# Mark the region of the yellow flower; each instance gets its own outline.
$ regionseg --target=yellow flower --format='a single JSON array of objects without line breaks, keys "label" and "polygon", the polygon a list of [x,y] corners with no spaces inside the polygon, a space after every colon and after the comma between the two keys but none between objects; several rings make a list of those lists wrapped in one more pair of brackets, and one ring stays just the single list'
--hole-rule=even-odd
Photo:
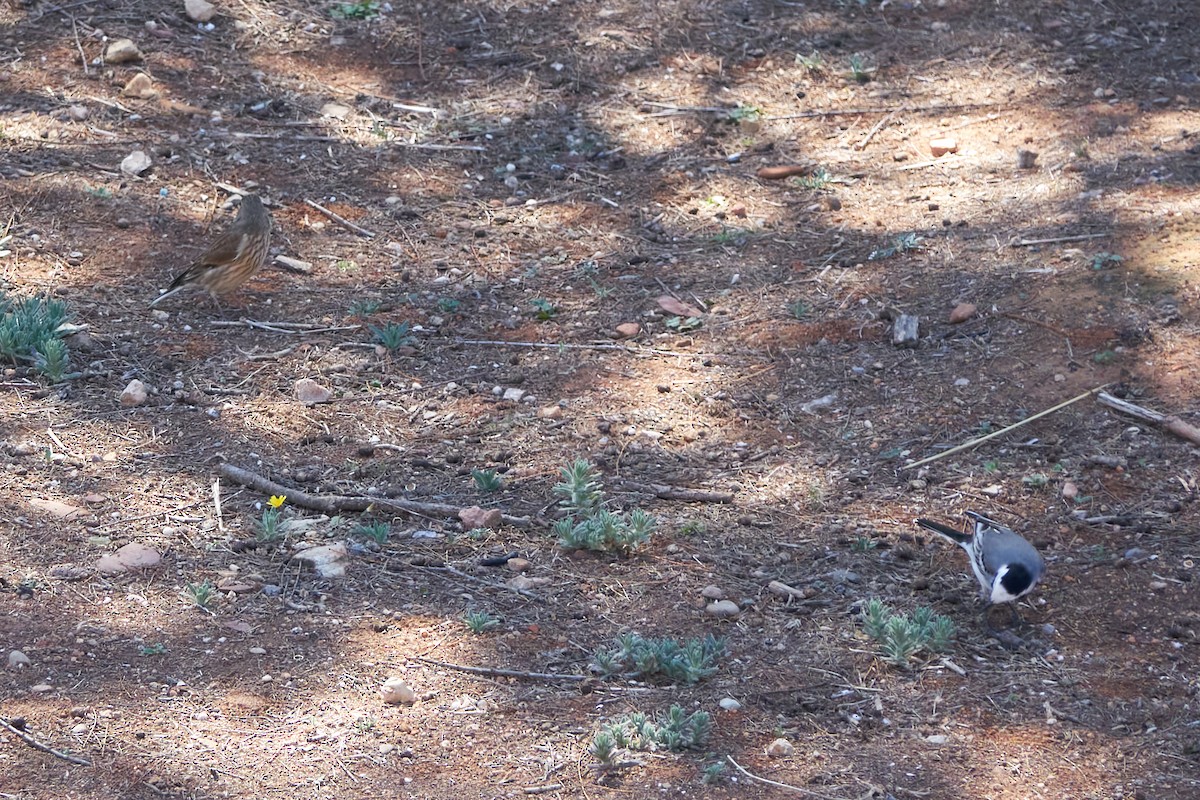
[{"label": "yellow flower", "polygon": [[277,509],[283,505],[286,500],[286,495],[272,495],[268,502],[271,507]]}]

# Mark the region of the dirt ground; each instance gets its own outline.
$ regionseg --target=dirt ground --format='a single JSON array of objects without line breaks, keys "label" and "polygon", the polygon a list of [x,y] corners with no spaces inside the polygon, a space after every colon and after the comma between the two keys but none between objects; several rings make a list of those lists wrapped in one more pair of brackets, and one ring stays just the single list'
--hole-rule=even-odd
[{"label": "dirt ground", "polygon": [[[219,2],[210,23],[190,21],[181,2],[28,2],[0,9],[0,276],[8,296],[50,295],[70,304],[71,377],[55,385],[20,360],[2,366],[0,520],[0,798],[568,798],[732,797],[1080,799],[1200,798],[1200,610],[1194,580],[1200,545],[1196,444],[1085,398],[1019,429],[916,469],[909,465],[1097,388],[1200,426],[1200,111],[1200,8],[1193,2],[758,1],[369,3]],[[1044,553],[1049,571],[1005,643],[985,633],[964,555],[912,526],[917,515],[958,523],[964,509],[982,510],[1021,531]],[[220,307],[197,294],[146,306],[232,219],[230,187],[260,192],[274,217],[273,251],[309,267],[270,266]],[[567,551],[553,533],[560,469],[582,457],[600,467],[612,510],[651,512],[659,524],[650,542],[627,557]],[[622,635],[725,639],[715,673],[694,684],[594,674],[592,657]],[[712,737],[698,750],[630,751],[605,771],[589,749],[602,725],[675,705],[712,714]],[[947,615],[959,631],[949,651],[902,669],[885,662],[859,620],[865,599]],[[218,478],[228,464],[286,488],[284,537],[260,545],[255,529],[274,485]],[[292,557],[301,547],[344,544],[344,576],[323,575]],[[97,560],[133,542],[162,557],[157,566],[108,574]],[[452,512],[472,505],[504,512],[507,523],[475,529]],[[330,402],[304,406],[294,394],[302,378],[331,390]],[[920,317],[916,346],[892,343],[899,315]],[[385,705],[379,688],[402,678],[417,701]],[[413,340],[389,350],[374,331],[405,324]],[[129,37],[141,57],[108,64],[109,45]],[[304,499],[368,498],[326,515]],[[149,389],[142,404],[123,406],[121,392],[136,378]],[[206,581],[220,590],[203,610],[187,594]],[[717,594],[738,604],[733,618],[705,612]],[[504,486],[485,493],[471,471],[495,470]],[[355,527],[373,522],[390,527],[381,545]],[[402,513],[387,498],[448,506]],[[474,634],[467,613],[488,614],[499,623]],[[142,172],[119,166],[137,150],[152,161]],[[758,170],[791,165],[800,173],[774,180]]]}]

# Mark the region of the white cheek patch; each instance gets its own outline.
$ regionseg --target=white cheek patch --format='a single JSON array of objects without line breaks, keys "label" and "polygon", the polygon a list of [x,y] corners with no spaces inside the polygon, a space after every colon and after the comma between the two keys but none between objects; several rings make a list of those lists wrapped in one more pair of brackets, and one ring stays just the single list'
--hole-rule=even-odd
[{"label": "white cheek patch", "polygon": [[998,571],[992,584],[991,597],[991,602],[995,604],[1012,602],[1017,599],[1020,595],[1011,594],[1002,584],[1002,579],[1009,573],[1009,565],[1002,565]]}]

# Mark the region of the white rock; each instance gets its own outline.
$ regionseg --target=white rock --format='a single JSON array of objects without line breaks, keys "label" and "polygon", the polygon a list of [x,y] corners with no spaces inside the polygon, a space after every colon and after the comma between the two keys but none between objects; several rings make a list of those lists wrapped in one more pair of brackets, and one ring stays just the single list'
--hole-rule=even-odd
[{"label": "white rock", "polygon": [[105,53],[105,61],[111,64],[116,64],[140,60],[144,57],[141,52],[133,41],[127,38],[123,38],[114,41],[109,44]]},{"label": "white rock", "polygon": [[524,390],[514,387],[509,387],[503,391],[502,399],[508,401],[519,402],[526,394]]},{"label": "white rock", "polygon": [[707,605],[705,609],[705,613],[711,616],[719,618],[725,618],[736,617],[740,612],[740,608],[736,602],[729,600],[718,600]]},{"label": "white rock", "polygon": [[146,387],[139,379],[134,379],[125,387],[120,396],[120,403],[122,407],[128,408],[142,405],[146,401],[148,394]]},{"label": "white rock", "polygon": [[21,669],[31,665],[31,661],[28,656],[21,651],[17,650],[13,650],[8,654],[7,661],[9,669]]},{"label": "white rock", "polygon": [[308,548],[293,554],[292,560],[311,565],[319,576],[327,578],[340,577],[345,576],[346,568],[342,561],[347,558],[348,552],[345,543],[338,543]]},{"label": "white rock", "polygon": [[410,705],[416,702],[417,697],[415,692],[402,678],[394,677],[385,681],[380,689],[381,698],[385,703],[395,705],[399,704]]},{"label": "white rock", "polygon": [[201,23],[209,22],[215,16],[217,8],[206,0],[185,0],[184,5],[186,14],[191,20]]},{"label": "white rock", "polygon": [[351,108],[342,104],[334,102],[330,102],[323,105],[320,110],[322,116],[338,119],[345,119],[351,112]]},{"label": "white rock", "polygon": [[90,111],[86,106],[78,105],[73,105],[68,108],[68,116],[75,121],[84,121],[89,117]]},{"label": "white rock", "polygon": [[931,744],[939,744],[937,745],[945,744],[949,741],[949,737],[944,734],[936,734],[925,737],[925,741]]},{"label": "white rock", "polygon": [[136,177],[142,174],[152,166],[152,160],[143,150],[135,150],[125,157],[120,164],[120,169],[123,174],[132,177]]},{"label": "white rock", "polygon": [[727,696],[719,701],[719,707],[727,711],[736,711],[741,709],[741,703],[735,699]]},{"label": "white rock", "polygon": [[707,599],[716,600],[720,600],[726,597],[725,592],[719,587],[715,585],[708,585],[701,590],[701,596]]},{"label": "white rock", "polygon": [[306,405],[312,405],[329,402],[332,397],[332,391],[309,378],[297,380],[294,386],[295,398]]},{"label": "white rock", "polygon": [[774,758],[784,758],[792,756],[795,751],[794,745],[784,738],[777,738],[769,744],[766,751],[768,756]]}]

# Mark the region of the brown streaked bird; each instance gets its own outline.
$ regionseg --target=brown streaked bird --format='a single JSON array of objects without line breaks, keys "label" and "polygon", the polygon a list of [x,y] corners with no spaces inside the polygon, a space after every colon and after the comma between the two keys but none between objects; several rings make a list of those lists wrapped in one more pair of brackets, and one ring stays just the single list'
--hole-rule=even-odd
[{"label": "brown streaked bird", "polygon": [[265,262],[270,242],[271,218],[259,196],[251,194],[242,198],[235,220],[195,262],[175,278],[166,291],[148,304],[152,307],[166,298],[186,288],[195,287],[207,291],[215,301],[218,295],[227,294],[239,288],[253,277]]}]

